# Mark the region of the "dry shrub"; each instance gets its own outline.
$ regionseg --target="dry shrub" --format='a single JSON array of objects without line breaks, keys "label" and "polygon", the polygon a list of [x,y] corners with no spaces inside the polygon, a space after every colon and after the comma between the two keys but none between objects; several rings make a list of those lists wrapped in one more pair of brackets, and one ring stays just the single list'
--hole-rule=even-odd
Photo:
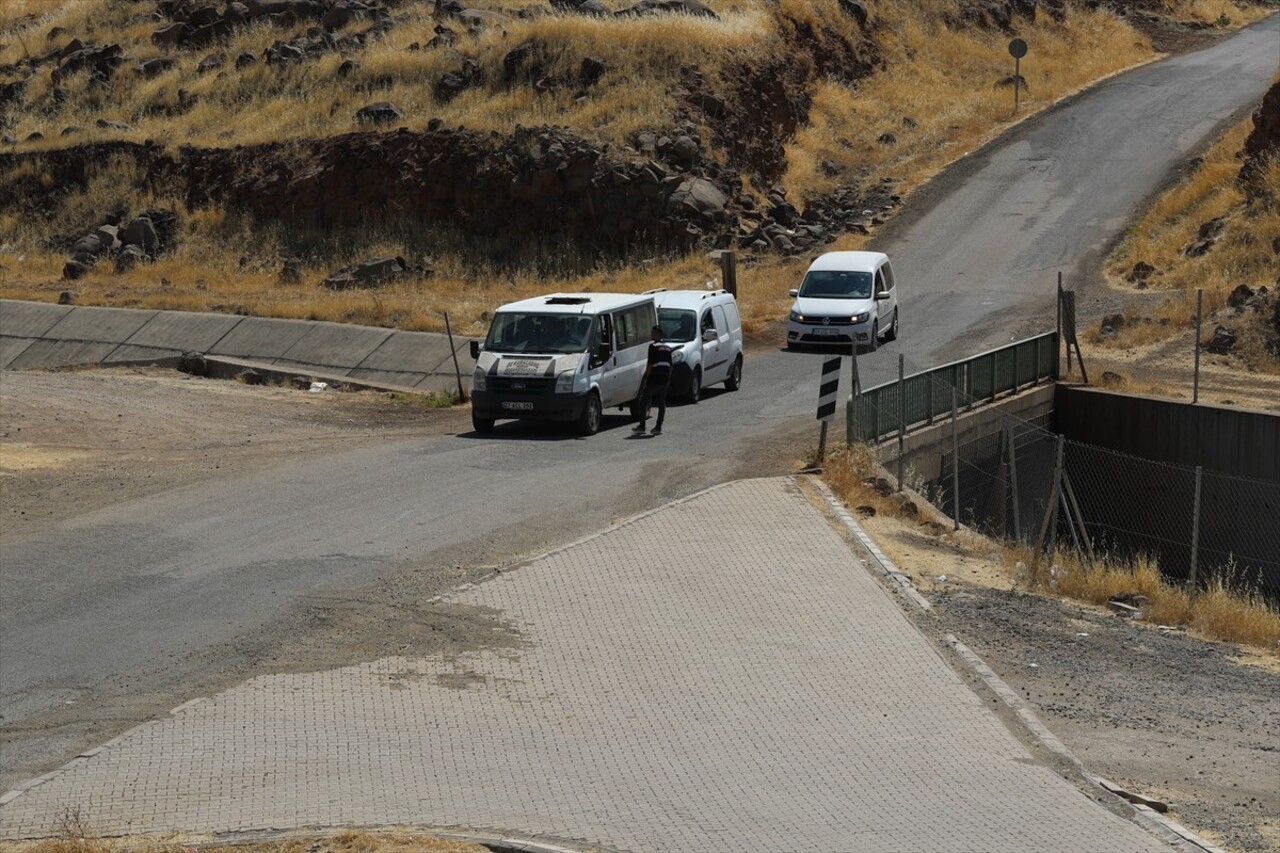
[{"label": "dry shrub", "polygon": [[1184,627],[1212,639],[1247,645],[1280,656],[1280,609],[1235,577],[1231,567],[1215,575],[1205,590],[1195,594],[1164,579],[1156,561],[1141,557],[1129,560],[1104,559],[1092,565],[1073,552],[1059,551],[1052,561],[1037,559],[1027,548],[1014,549],[1014,557],[1028,567],[1025,579],[1031,589],[1103,606],[1114,596],[1127,593],[1143,595],[1149,602],[1143,612],[1143,618],[1151,623]]}]

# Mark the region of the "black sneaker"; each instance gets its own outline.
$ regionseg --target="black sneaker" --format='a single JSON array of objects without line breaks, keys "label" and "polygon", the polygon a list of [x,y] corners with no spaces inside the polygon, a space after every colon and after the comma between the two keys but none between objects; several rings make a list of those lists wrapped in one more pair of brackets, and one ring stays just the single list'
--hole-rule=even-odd
[{"label": "black sneaker", "polygon": [[639,434],[645,433],[646,429],[645,424],[640,423],[633,427],[632,432]]},{"label": "black sneaker", "polygon": [[651,433],[651,435],[659,435],[663,432],[661,428],[654,428]]}]

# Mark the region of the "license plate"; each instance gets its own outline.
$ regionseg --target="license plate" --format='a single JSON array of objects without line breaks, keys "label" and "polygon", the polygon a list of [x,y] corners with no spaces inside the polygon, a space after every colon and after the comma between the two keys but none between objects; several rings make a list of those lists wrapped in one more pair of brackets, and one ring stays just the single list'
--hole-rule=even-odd
[{"label": "license plate", "polygon": [[835,336],[841,334],[841,330],[834,328],[820,327],[814,329],[814,334],[821,336]]},{"label": "license plate", "polygon": [[527,411],[531,411],[534,407],[532,402],[518,401],[508,401],[502,403],[502,407],[508,410]]}]

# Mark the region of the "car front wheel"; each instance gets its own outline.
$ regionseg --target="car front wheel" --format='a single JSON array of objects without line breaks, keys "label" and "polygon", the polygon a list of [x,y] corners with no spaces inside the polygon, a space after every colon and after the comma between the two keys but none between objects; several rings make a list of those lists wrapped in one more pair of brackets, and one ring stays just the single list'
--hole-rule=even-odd
[{"label": "car front wheel", "polygon": [[701,384],[702,374],[700,368],[695,368],[691,376],[690,383],[687,395],[687,401],[692,404],[698,403],[701,395]]},{"label": "car front wheel", "polygon": [[602,420],[602,408],[600,399],[597,393],[592,391],[588,396],[583,412],[578,421],[578,432],[585,436],[595,435],[599,430]]},{"label": "car front wheel", "polygon": [[885,341],[888,342],[896,341],[898,339],[899,331],[899,320],[898,309],[895,308],[892,318],[891,324],[889,329],[885,336]]}]

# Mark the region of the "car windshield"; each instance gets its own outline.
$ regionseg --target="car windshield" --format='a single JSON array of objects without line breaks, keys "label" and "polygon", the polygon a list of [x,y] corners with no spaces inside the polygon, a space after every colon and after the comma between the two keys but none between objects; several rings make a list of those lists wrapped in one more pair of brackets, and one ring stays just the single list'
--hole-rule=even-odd
[{"label": "car windshield", "polygon": [[560,314],[501,312],[495,316],[484,346],[488,350],[500,352],[511,352],[553,354],[581,353],[587,350],[592,322],[592,317],[579,314]]},{"label": "car windshield", "polygon": [[684,343],[694,340],[696,333],[696,314],[690,310],[663,308],[657,308],[658,325],[663,329],[663,341]]},{"label": "car windshield", "polygon": [[857,271],[821,270],[808,272],[799,290],[799,296],[830,299],[869,299],[872,295],[873,277],[871,272]]}]

